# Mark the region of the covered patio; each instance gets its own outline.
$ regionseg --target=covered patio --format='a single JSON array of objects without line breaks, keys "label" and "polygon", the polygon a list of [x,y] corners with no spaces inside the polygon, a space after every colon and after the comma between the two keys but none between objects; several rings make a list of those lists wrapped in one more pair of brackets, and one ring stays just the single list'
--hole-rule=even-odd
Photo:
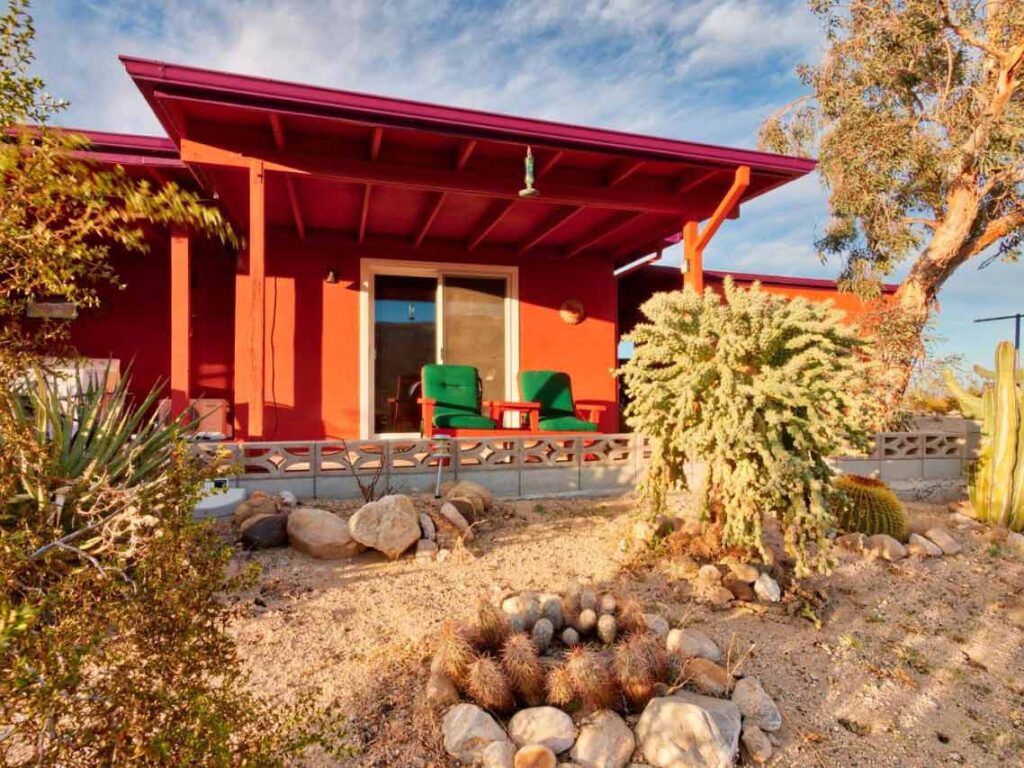
[{"label": "covered patio", "polygon": [[[703,287],[702,252],[720,225],[750,200],[811,171],[815,164],[808,160],[347,92],[124,57],[123,63],[170,138],[147,151],[169,167],[152,173],[185,173],[220,205],[247,241],[243,252],[227,255],[181,231],[167,245],[170,323],[167,355],[174,411],[215,390],[227,399],[234,439],[251,440],[365,439],[418,432],[419,411],[412,401],[420,366],[435,363],[472,365],[480,371],[485,399],[520,401],[517,378],[522,371],[551,370],[569,373],[576,398],[602,405],[600,432],[618,432],[616,351],[619,335],[617,270],[634,262],[651,262],[668,243],[684,241],[686,281]],[[532,196],[522,196],[526,153],[534,158]]]}]

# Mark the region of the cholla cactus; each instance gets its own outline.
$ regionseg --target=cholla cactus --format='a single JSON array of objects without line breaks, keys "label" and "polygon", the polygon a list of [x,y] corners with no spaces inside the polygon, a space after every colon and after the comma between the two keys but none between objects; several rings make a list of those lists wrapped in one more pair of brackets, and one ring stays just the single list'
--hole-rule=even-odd
[{"label": "cholla cactus", "polygon": [[970,477],[969,492],[975,515],[981,519],[1019,531],[1024,531],[1024,370],[1019,367],[1016,350],[1007,340],[997,346],[995,372],[976,367],[976,372],[989,380],[979,398],[959,386],[950,372],[946,372],[947,381],[965,416],[982,421],[982,439],[978,461]]},{"label": "cholla cactus", "polygon": [[648,321],[638,324],[628,339],[634,343],[634,355],[621,371],[631,400],[625,414],[632,429],[654,439],[652,463],[640,492],[654,512],[663,512],[667,491],[674,485],[685,485],[684,466],[689,460],[706,462],[708,471],[702,496],[706,516],[722,524],[724,546],[755,548],[764,553],[762,530],[765,515],[776,515],[782,526],[788,551],[795,559],[798,576],[828,566],[826,536],[832,522],[827,503],[832,475],[826,457],[865,448],[874,405],[868,394],[868,365],[855,329],[844,323],[842,314],[827,305],[802,299],[789,300],[754,287],[739,290],[726,278],[724,299],[709,289],[702,297],[692,290],[657,294],[641,307]]}]

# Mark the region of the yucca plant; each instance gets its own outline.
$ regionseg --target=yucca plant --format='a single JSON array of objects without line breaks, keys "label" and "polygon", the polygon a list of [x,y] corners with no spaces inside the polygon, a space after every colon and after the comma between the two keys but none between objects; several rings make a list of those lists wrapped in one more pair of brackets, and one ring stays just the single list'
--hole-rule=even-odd
[{"label": "yucca plant", "polygon": [[62,388],[62,379],[38,366],[30,370],[21,387],[0,391],[0,407],[23,440],[8,447],[14,453],[5,458],[18,466],[18,483],[14,496],[6,500],[7,509],[24,510],[27,505],[44,514],[52,514],[51,526],[68,531],[76,528],[82,515],[89,515],[102,496],[112,489],[128,489],[157,480],[168,464],[172,453],[190,429],[182,416],[163,424],[154,409],[162,390],[158,383],[137,403],[129,393],[130,368],[109,393],[94,383],[83,385],[77,371],[72,384]]}]

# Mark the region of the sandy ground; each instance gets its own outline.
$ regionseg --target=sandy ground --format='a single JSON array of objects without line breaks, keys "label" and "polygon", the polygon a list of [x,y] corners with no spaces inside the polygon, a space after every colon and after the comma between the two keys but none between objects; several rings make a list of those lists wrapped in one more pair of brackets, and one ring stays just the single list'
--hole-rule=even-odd
[{"label": "sandy ground", "polygon": [[[578,579],[636,596],[678,625],[698,625],[737,658],[746,653],[745,672],[757,675],[783,711],[782,743],[771,766],[1024,766],[1024,559],[993,543],[989,531],[953,531],[965,548],[963,555],[890,564],[847,557],[830,576],[806,580],[802,586],[828,596],[818,611],[821,627],[781,606],[714,610],[691,601],[689,583],[680,578],[678,565],[663,559],[639,566],[619,545],[631,527],[632,501],[624,499],[504,503],[479,529],[467,550],[440,564],[406,557],[390,563],[374,552],[346,562],[321,562],[286,549],[238,556],[239,565],[255,559],[263,568],[256,588],[231,597],[239,611],[231,629],[258,692],[276,702],[314,695],[352,710],[354,754],[342,766],[446,765],[437,752],[437,723],[413,709],[432,634],[444,619],[469,617],[477,600],[513,590],[562,591]],[[910,503],[912,526],[921,529],[947,518],[944,505]]]}]

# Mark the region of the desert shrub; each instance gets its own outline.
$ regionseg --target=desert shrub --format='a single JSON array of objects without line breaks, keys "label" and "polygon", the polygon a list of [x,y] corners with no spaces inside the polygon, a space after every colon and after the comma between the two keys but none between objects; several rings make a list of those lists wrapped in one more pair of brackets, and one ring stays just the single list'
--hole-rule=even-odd
[{"label": "desert shrub", "polygon": [[0,570],[0,765],[278,765],[332,728],[311,709],[272,709],[246,692],[246,681],[231,638],[224,631],[230,613],[220,594],[235,583],[225,578],[230,552],[210,527],[195,523],[190,515],[204,484],[218,469],[199,464],[181,438],[179,424],[159,425],[140,413],[120,388],[110,399],[94,389],[63,398],[52,385],[37,381],[25,391],[10,381],[0,389]]},{"label": "desert shrub", "polygon": [[628,339],[634,343],[634,354],[621,371],[630,399],[625,415],[632,429],[653,438],[653,456],[640,493],[653,514],[664,511],[668,489],[686,484],[684,468],[688,461],[706,461],[707,477],[701,494],[705,520],[722,526],[722,545],[764,550],[762,532],[766,516],[776,516],[782,528],[787,551],[794,557],[799,575],[827,565],[825,537],[833,522],[827,499],[832,472],[825,459],[837,453],[867,448],[868,426],[874,418],[861,339],[836,310],[825,304],[771,295],[756,285],[748,290],[738,289],[727,278],[724,298],[709,290],[702,297],[692,290],[657,294],[641,307],[647,321],[638,324]]},{"label": "desert shrub", "polygon": [[833,508],[835,512],[838,526],[841,530],[869,535],[886,534],[903,542],[909,534],[909,524],[904,505],[884,482],[873,478],[854,475],[844,475],[837,478],[834,483]]}]

